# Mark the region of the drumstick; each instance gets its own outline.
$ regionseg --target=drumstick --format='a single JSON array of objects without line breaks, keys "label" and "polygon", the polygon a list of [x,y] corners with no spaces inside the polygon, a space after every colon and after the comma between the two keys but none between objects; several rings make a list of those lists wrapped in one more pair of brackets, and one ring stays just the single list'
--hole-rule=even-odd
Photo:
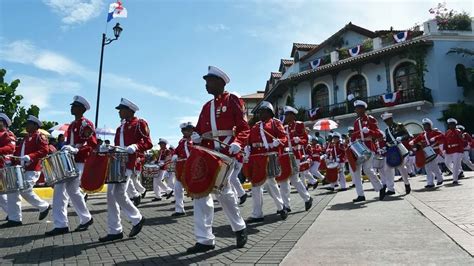
[{"label": "drumstick", "polygon": [[125,148],[118,146],[111,145],[107,145],[108,147],[112,147],[112,148],[124,151],[126,151],[126,148]]},{"label": "drumstick", "polygon": [[22,160],[20,159],[23,157],[11,155],[8,155],[4,157],[7,158]]},{"label": "drumstick", "polygon": [[267,131],[264,129],[263,130],[265,134],[266,134],[273,139],[277,139],[281,145],[285,145],[284,144],[282,141],[275,137]]},{"label": "drumstick", "polygon": [[[230,147],[231,145],[216,139],[202,136],[203,137],[201,138],[206,140],[218,142],[220,144],[225,146]],[[244,154],[244,151],[241,151],[239,152]]]}]

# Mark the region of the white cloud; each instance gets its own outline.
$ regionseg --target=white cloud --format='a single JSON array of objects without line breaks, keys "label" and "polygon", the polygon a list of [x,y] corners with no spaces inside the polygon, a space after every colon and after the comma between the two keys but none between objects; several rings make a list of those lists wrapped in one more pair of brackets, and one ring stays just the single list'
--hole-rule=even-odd
[{"label": "white cloud", "polygon": [[220,23],[216,24],[200,25],[199,24],[196,28],[196,31],[200,32],[207,31],[216,32],[214,33],[221,32],[225,32],[230,30],[230,28],[224,24]]},{"label": "white cloud", "polygon": [[60,16],[63,24],[68,25],[72,25],[81,24],[86,22],[98,16],[102,13],[105,0],[87,0],[89,1],[81,0],[44,0],[43,2],[50,7],[52,11]]}]

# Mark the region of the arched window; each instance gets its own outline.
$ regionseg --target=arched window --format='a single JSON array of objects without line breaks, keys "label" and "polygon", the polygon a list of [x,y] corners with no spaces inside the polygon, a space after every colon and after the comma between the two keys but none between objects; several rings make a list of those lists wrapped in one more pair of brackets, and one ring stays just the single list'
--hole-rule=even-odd
[{"label": "arched window", "polygon": [[466,73],[467,74],[465,66],[462,64],[457,64],[455,68],[455,72],[456,76],[457,86],[461,87],[465,85],[468,82]]},{"label": "arched window", "polygon": [[410,62],[405,62],[400,64],[395,68],[394,75],[395,92],[396,91],[400,90],[415,89],[417,76],[415,67],[414,63]]},{"label": "arched window", "polygon": [[352,76],[347,83],[347,95],[348,95],[352,94],[356,99],[360,99],[368,97],[367,96],[367,81],[363,75],[359,74],[355,74],[357,75]]},{"label": "arched window", "polygon": [[311,98],[311,102],[312,108],[319,107],[324,107],[329,105],[329,94],[328,87],[324,84],[318,84],[312,91]]}]

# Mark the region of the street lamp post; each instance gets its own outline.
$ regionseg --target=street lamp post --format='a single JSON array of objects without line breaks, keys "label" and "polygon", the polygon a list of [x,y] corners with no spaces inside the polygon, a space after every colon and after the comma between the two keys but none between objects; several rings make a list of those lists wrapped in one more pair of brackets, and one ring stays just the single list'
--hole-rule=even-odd
[{"label": "street lamp post", "polygon": [[98,80],[97,101],[96,108],[95,125],[96,129],[98,126],[98,118],[99,114],[100,98],[101,85],[102,73],[103,59],[104,51],[104,47],[114,41],[118,39],[123,29],[121,28],[119,23],[117,23],[113,28],[115,38],[111,39],[107,38],[105,33],[102,34],[101,54],[100,59],[99,76]]}]

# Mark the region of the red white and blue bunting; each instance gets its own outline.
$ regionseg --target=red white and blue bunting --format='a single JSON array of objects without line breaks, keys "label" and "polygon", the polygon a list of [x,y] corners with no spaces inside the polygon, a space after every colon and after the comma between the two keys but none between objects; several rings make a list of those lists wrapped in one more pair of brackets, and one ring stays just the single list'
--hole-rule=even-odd
[{"label": "red white and blue bunting", "polygon": [[358,46],[348,49],[348,51],[351,57],[354,57],[360,54],[361,50],[361,45],[356,45]]},{"label": "red white and blue bunting", "polygon": [[315,69],[321,65],[322,60],[323,59],[319,58],[317,59],[316,59],[310,62],[310,65],[312,69]]},{"label": "red white and blue bunting", "polygon": [[401,97],[401,91],[399,91],[392,93],[388,93],[380,96],[382,101],[386,107],[388,107],[395,106]]},{"label": "red white and blue bunting", "polygon": [[306,112],[308,112],[308,116],[311,121],[314,121],[318,119],[320,115],[320,108],[316,107],[316,108],[311,109]]},{"label": "red white and blue bunting", "polygon": [[408,31],[404,31],[393,35],[393,37],[396,42],[396,43],[400,43],[406,41],[408,37]]}]

